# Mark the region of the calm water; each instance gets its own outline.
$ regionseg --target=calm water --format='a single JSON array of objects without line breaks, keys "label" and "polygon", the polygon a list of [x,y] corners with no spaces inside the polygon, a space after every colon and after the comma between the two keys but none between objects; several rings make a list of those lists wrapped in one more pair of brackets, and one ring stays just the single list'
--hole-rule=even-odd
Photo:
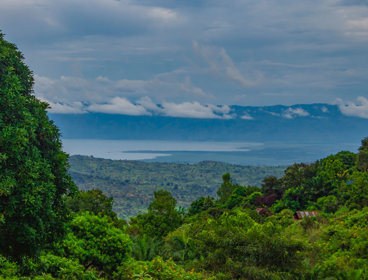
[{"label": "calm water", "polygon": [[192,163],[206,160],[221,161],[235,164],[252,165],[287,165],[296,162],[311,162],[331,154],[344,150],[356,152],[358,145],[354,144],[345,143],[337,145],[325,144],[294,144],[272,143],[232,142],[203,142],[181,141],[115,140],[63,139],[63,143],[64,151],[72,155],[87,155],[102,158],[118,160],[138,160],[168,162],[181,162]]},{"label": "calm water", "polygon": [[199,142],[177,141],[166,141],[128,140],[114,140],[64,139],[63,142],[64,151],[72,155],[78,154],[81,155],[91,155],[95,157],[124,160],[135,160],[154,159],[160,157],[167,157],[173,155],[169,152],[245,152],[250,151],[251,148],[262,146],[262,143],[229,142]]}]

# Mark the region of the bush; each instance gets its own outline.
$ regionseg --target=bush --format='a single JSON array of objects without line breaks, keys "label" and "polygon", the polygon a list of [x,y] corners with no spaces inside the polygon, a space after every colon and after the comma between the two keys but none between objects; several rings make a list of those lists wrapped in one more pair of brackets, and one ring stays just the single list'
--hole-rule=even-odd
[{"label": "bush", "polygon": [[8,260],[3,256],[0,255],[0,277],[3,278],[14,278],[18,276],[19,272],[18,265]]},{"label": "bush", "polygon": [[85,280],[94,280],[98,278],[95,272],[91,271],[85,272],[84,266],[80,264],[77,260],[70,259],[63,257],[55,256],[57,255],[48,254],[40,257],[41,265],[40,263],[39,273],[44,272],[42,273],[48,274],[58,279],[64,279]]},{"label": "bush", "polygon": [[103,271],[109,274],[113,271],[127,259],[131,251],[131,241],[128,235],[124,233],[119,229],[113,226],[108,217],[99,217],[86,212],[76,217],[69,223],[70,231],[63,242],[63,246],[65,250],[66,256],[78,259],[86,268],[94,268],[100,271]]},{"label": "bush", "polygon": [[119,267],[118,271],[114,274],[113,278],[116,279],[128,280],[132,279],[141,280],[139,279],[147,280],[151,279],[164,280],[197,280],[210,279],[199,273],[197,273],[193,270],[189,271],[186,271],[181,267],[175,264],[172,260],[165,261],[159,257],[149,262],[140,262],[132,261],[127,263],[123,266]]}]

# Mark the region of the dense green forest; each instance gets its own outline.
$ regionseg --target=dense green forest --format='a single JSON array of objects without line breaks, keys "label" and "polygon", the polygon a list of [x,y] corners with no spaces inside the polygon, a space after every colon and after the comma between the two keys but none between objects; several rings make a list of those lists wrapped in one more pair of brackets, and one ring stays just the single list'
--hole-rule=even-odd
[{"label": "dense green forest", "polygon": [[100,189],[108,196],[114,199],[114,210],[121,218],[128,218],[147,211],[147,207],[153,197],[153,192],[162,189],[170,191],[177,201],[177,205],[185,208],[189,207],[192,201],[202,196],[216,196],[216,192],[222,181],[221,176],[225,173],[230,172],[234,182],[243,185],[261,186],[262,179],[271,175],[280,177],[286,167],[255,166],[245,166],[235,165],[219,162],[213,162],[207,161],[194,164],[164,163],[151,163],[145,162],[120,160],[122,161],[95,158],[84,156],[70,156],[70,173],[74,181],[80,190]]},{"label": "dense green forest", "polygon": [[[24,63],[20,52],[0,36],[0,279],[131,279],[188,280],[205,279],[220,280],[231,279],[272,280],[285,279],[307,280],[322,279],[368,279],[368,138],[363,139],[358,153],[341,152],[310,164],[295,164],[287,168],[281,177],[269,176],[263,179],[260,188],[233,182],[231,173],[224,173],[215,197],[207,196],[196,199],[187,210],[177,207],[177,201],[169,191],[161,189],[155,192],[146,212],[130,219],[129,223],[118,218],[112,207],[114,201],[99,190],[78,191],[68,172],[68,156],[62,152],[59,131],[48,118],[46,112],[47,104],[39,101],[32,95],[33,75]],[[315,210],[319,215],[302,218],[294,213],[299,210]]]}]

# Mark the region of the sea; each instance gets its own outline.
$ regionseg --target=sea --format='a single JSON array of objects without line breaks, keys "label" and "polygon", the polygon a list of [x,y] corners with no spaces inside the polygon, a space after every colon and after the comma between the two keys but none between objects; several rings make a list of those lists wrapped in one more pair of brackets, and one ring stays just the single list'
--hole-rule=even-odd
[{"label": "sea", "polygon": [[152,140],[116,140],[82,139],[62,139],[63,150],[70,155],[83,155],[115,160],[136,160],[152,162],[166,162],[189,163],[195,163],[203,161],[219,161],[234,164],[242,165],[273,166],[283,166],[301,162],[308,163],[312,162],[343,150],[346,151],[357,152],[359,145],[356,143],[341,143],[337,144],[315,143],[311,144],[295,143],[289,143],[263,142],[210,142]]}]

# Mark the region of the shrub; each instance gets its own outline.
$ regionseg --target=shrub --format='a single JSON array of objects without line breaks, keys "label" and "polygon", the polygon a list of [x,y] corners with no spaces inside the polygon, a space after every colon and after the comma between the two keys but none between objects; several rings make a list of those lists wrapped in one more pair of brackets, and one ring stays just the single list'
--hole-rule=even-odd
[{"label": "shrub", "polygon": [[131,241],[128,235],[124,233],[119,229],[113,226],[108,217],[99,217],[86,212],[76,217],[69,224],[71,230],[67,235],[63,243],[66,255],[69,257],[77,258],[86,268],[92,268],[109,273],[113,271],[127,259],[131,251]]}]

